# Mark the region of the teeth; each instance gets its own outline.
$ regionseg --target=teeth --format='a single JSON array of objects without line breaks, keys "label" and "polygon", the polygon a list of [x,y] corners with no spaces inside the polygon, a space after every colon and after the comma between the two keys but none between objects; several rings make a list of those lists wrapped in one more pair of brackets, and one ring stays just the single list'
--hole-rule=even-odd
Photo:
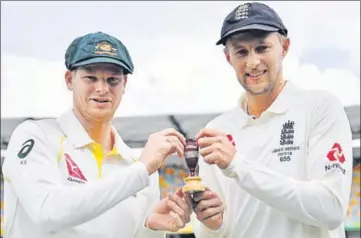
[{"label": "teeth", "polygon": [[257,77],[262,75],[264,73],[262,72],[255,74],[249,74],[249,76],[253,77]]}]

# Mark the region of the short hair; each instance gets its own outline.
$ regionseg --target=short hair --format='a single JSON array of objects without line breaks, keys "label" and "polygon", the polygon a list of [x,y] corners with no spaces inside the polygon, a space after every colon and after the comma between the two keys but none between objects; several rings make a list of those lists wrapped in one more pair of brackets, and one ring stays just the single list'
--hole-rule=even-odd
[{"label": "short hair", "polygon": [[72,70],[74,72],[79,69],[82,69],[88,72],[92,72],[96,69],[100,69],[104,70],[109,71],[115,74],[125,74],[126,70],[125,70],[120,66],[114,64],[108,63],[93,63],[95,64],[90,64],[82,66],[80,66]]},{"label": "short hair", "polygon": [[[226,40],[225,42],[225,46],[227,49],[227,42],[232,41],[246,40],[255,39],[263,39],[267,37],[268,35],[272,33],[272,32],[265,31],[259,30],[250,30],[248,31],[238,32],[230,35]],[[287,38],[282,34],[278,32],[277,31],[277,35],[282,45]]]}]

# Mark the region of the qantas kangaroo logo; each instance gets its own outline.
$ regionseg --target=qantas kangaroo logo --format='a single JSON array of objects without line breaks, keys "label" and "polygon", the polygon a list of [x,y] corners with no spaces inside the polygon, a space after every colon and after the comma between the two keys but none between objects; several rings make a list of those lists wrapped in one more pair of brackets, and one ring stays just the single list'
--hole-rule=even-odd
[{"label": "qantas kangaroo logo", "polygon": [[71,158],[69,154],[65,153],[64,155],[66,159],[67,168],[68,170],[69,176],[73,177],[73,178],[81,180],[82,181],[75,180],[69,177],[68,180],[71,181],[79,182],[80,183],[84,183],[84,181],[88,181],[87,180],[77,165]]}]

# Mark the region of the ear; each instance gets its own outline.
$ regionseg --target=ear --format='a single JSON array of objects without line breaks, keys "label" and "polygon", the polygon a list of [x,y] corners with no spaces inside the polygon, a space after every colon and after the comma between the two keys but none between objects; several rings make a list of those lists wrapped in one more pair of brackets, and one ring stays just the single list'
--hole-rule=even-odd
[{"label": "ear", "polygon": [[128,76],[128,74],[127,74],[125,75],[124,76],[123,83],[124,87],[126,87]]},{"label": "ear", "polygon": [[122,81],[124,82],[122,82],[123,86],[123,92],[122,92],[124,95],[126,87],[128,78],[128,74],[127,74],[125,75],[124,76],[124,77]]},{"label": "ear", "polygon": [[227,62],[231,65],[232,65],[230,60],[230,56],[229,51],[227,47],[225,47],[224,50],[223,49]]},{"label": "ear", "polygon": [[288,38],[286,38],[283,43],[282,47],[283,49],[282,54],[282,58],[286,58],[285,57],[287,54],[289,50],[290,43],[290,39]]},{"label": "ear", "polygon": [[73,80],[73,72],[68,70],[67,70],[65,74],[65,82],[67,86],[68,90],[72,91],[73,89],[72,78]]}]

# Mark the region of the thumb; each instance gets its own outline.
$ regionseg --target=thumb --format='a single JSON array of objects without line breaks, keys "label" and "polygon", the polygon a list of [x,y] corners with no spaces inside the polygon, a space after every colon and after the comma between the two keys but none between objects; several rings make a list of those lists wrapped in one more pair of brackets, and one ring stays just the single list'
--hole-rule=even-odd
[{"label": "thumb", "polygon": [[182,186],[181,188],[178,188],[176,192],[177,195],[182,198],[184,197],[184,194],[182,190]]}]

